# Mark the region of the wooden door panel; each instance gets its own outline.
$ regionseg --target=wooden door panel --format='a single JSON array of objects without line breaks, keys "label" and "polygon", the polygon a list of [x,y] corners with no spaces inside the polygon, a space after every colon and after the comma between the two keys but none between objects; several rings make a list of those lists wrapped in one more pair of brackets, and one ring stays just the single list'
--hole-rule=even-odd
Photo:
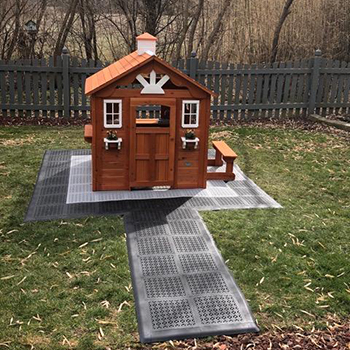
[{"label": "wooden door panel", "polygon": [[[151,186],[172,185],[174,180],[175,140],[175,102],[168,99],[168,104],[170,104],[170,127],[136,127],[135,120],[132,121],[130,131],[131,133],[130,138],[131,142],[130,157],[130,187],[147,186]],[[136,102],[131,100],[131,116],[135,115]],[[137,99],[138,105],[143,100]]]},{"label": "wooden door panel", "polygon": [[137,134],[136,137],[136,155],[149,155],[150,153],[150,146],[151,140],[148,134]]},{"label": "wooden door panel", "polygon": [[160,134],[156,134],[156,138],[155,155],[165,155],[169,156],[169,131],[168,133]]},{"label": "wooden door panel", "polygon": [[160,161],[156,161],[156,181],[166,181],[168,180],[169,172],[169,164],[168,160],[158,160]]}]

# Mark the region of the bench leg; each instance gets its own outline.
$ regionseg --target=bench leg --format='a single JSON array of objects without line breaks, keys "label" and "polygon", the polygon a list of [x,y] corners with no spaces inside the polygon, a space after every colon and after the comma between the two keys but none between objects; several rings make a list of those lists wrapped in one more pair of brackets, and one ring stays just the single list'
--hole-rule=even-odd
[{"label": "bench leg", "polygon": [[226,173],[230,173],[229,174],[233,173],[233,160],[230,160],[226,162]]},{"label": "bench leg", "polygon": [[216,150],[215,159],[215,166],[222,166],[223,164],[222,156],[221,153]]}]

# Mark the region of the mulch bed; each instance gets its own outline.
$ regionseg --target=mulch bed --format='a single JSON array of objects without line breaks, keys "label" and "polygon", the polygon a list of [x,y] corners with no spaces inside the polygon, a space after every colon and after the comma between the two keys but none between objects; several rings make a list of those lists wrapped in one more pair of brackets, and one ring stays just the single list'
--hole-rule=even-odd
[{"label": "mulch bed", "polygon": [[[350,323],[341,325],[336,323],[328,326],[325,330],[319,330],[305,331],[301,328],[297,327],[292,331],[285,331],[281,329],[271,332],[267,332],[260,335],[240,335],[231,337],[227,336],[214,337],[212,341],[198,340],[174,341],[169,343],[164,343],[153,346],[153,349],[196,349],[207,350],[211,349],[226,350],[241,350],[252,349],[256,350],[293,349],[309,350],[324,349],[339,349],[343,350],[350,349]],[[152,345],[145,348],[151,350]]]},{"label": "mulch bed", "polygon": [[327,115],[326,118],[332,120],[336,120],[348,123],[350,123],[350,114],[347,114],[343,115]]}]

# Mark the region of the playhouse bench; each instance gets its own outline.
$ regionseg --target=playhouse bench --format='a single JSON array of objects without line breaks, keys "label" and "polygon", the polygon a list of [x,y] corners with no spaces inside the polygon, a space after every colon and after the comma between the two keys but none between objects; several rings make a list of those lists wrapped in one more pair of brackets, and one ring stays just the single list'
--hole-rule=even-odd
[{"label": "playhouse bench", "polygon": [[213,148],[216,150],[215,159],[208,159],[208,166],[218,166],[218,167],[223,165],[223,159],[226,163],[226,172],[207,172],[207,180],[220,180],[229,181],[235,179],[235,175],[233,172],[233,167],[234,161],[237,157],[237,154],[223,141],[213,141]]},{"label": "playhouse bench", "polygon": [[87,124],[86,126],[85,124],[84,131],[84,138],[86,142],[91,143],[92,143],[92,135],[93,131],[92,130],[92,126],[91,124]]}]

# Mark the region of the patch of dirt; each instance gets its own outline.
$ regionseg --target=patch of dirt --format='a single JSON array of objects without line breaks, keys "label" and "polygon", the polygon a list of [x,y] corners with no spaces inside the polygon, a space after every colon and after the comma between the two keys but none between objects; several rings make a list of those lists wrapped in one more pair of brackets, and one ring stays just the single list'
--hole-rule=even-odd
[{"label": "patch of dirt", "polygon": [[35,142],[35,137],[33,136],[29,136],[25,138],[9,139],[4,140],[0,141],[0,144],[4,146],[21,146],[31,144]]},{"label": "patch of dirt", "polygon": [[36,118],[34,117],[0,117],[0,125],[5,126],[20,126],[24,125],[35,126],[41,125],[48,126],[82,126],[91,123],[90,118],[77,117],[75,118],[73,117],[68,119],[63,117],[60,118],[56,117],[55,118],[41,117]]},{"label": "patch of dirt", "polygon": [[[298,349],[302,350],[331,349],[336,349],[343,350],[350,349],[350,322],[345,324],[339,324],[335,323],[329,326],[324,330],[318,330],[306,331],[299,327],[295,327],[295,330],[285,331],[281,329],[273,332],[267,332],[260,335],[252,335],[224,336],[215,337],[211,340],[196,340],[176,341],[155,345],[153,349],[193,349],[207,350],[211,349],[224,350],[274,350],[280,349],[287,350]],[[145,349],[152,349],[151,345]]]},{"label": "patch of dirt", "polygon": [[232,135],[231,131],[226,131],[228,130],[224,131],[215,132],[210,135],[212,140],[219,140],[231,137]]}]

